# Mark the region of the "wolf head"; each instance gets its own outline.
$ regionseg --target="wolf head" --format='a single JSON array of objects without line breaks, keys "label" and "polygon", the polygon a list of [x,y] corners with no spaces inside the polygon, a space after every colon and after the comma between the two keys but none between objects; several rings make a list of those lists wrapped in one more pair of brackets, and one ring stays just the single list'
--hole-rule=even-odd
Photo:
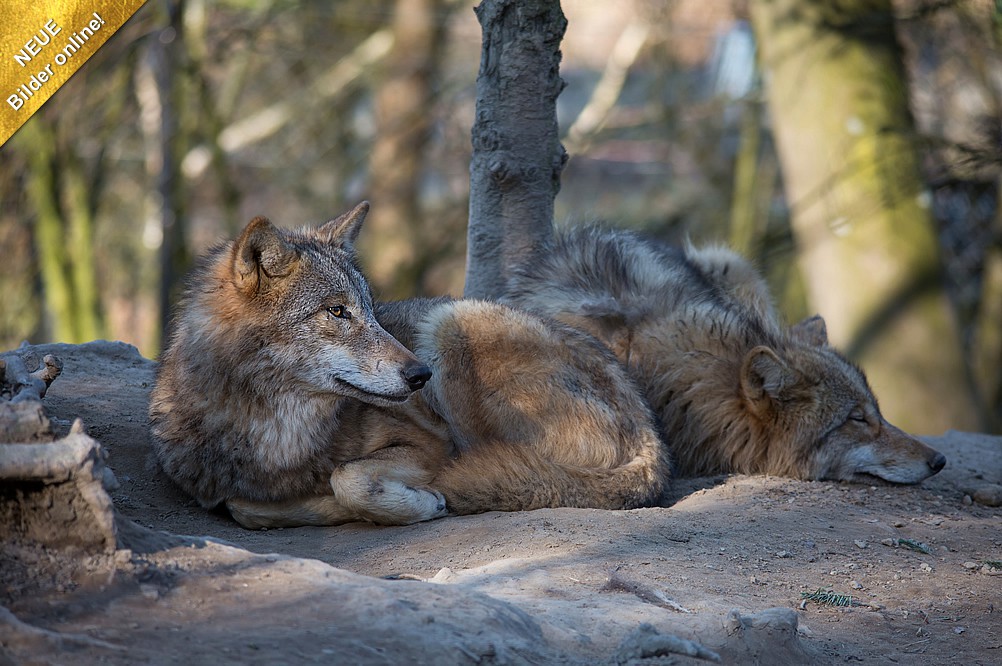
[{"label": "wolf head", "polygon": [[789,329],[789,343],[778,349],[758,345],[745,354],[740,370],[740,393],[746,408],[761,425],[768,440],[765,456],[771,469],[786,469],[789,475],[803,478],[860,481],[875,477],[894,483],[916,483],[940,471],[947,462],[943,455],[889,423],[880,413],[877,402],[861,370],[828,345],[825,323],[820,316],[814,316]]},{"label": "wolf head", "polygon": [[356,263],[354,245],[369,207],[365,201],[346,213],[316,228],[291,231],[279,229],[262,216],[252,220],[229,249],[228,260],[220,266],[231,289],[227,299],[212,299],[217,308],[222,300],[223,311],[215,313],[225,326],[240,330],[234,338],[260,345],[258,353],[283,380],[306,392],[340,394],[382,406],[403,401],[429,379],[432,371],[379,325],[374,316],[371,292]]}]

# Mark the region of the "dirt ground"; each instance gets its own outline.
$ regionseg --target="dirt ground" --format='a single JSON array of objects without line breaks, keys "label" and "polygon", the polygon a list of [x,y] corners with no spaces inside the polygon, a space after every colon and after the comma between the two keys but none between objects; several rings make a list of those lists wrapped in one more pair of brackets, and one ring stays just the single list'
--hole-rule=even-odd
[{"label": "dirt ground", "polygon": [[[121,342],[78,346],[46,345],[38,349],[61,357],[65,367],[43,402],[58,431],[65,432],[77,416],[102,446],[119,485],[111,494],[119,520],[119,551],[112,553],[64,553],[7,541],[0,557],[0,663],[19,663],[696,663],[695,658],[639,647],[649,632],[697,641],[729,663],[1002,664],[1002,563],[1002,509],[981,503],[1002,480],[1002,438],[956,432],[927,440],[949,459],[946,470],[919,486],[860,485],[742,476],[678,480],[671,507],[618,512],[565,509],[455,517],[405,527],[347,526],[246,532],[223,514],[206,512],[182,495],[150,464],[145,411],[155,365]],[[833,606],[801,598],[822,588],[851,605]]]}]

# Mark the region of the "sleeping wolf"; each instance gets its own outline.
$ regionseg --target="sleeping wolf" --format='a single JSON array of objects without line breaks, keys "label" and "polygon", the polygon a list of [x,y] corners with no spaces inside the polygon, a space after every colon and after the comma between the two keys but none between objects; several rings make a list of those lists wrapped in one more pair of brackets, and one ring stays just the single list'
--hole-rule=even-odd
[{"label": "sleeping wolf", "polygon": [[473,301],[420,300],[374,306],[368,285],[355,263],[354,244],[369,205],[365,204],[317,228],[285,232],[261,217],[252,221],[237,240],[214,247],[190,277],[162,358],[150,406],[153,450],[161,467],[180,487],[208,508],[223,503],[244,527],[328,525],[357,520],[399,525],[455,513],[562,506],[628,508],[656,503],[669,479],[669,464],[650,410],[625,370],[600,342],[576,329],[498,304]]},{"label": "sleeping wolf", "polygon": [[574,326],[601,339],[629,370],[657,414],[678,475],[702,475],[728,472],[770,474],[806,479],[863,480],[874,476],[895,483],[916,483],[938,472],[947,463],[943,455],[885,421],[862,371],[828,344],[824,321],[818,315],[789,328],[781,326],[764,282],[744,259],[723,248],[658,248],[627,232],[580,229],[558,237],[536,261],[515,271],[503,301]]}]

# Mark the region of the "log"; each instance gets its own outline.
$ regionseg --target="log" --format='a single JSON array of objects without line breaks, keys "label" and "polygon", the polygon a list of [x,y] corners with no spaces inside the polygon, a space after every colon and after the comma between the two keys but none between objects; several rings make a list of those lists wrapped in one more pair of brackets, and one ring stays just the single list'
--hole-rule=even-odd
[{"label": "log", "polygon": [[0,354],[0,394],[4,399],[15,403],[27,400],[41,400],[50,384],[62,372],[62,363],[55,355],[48,354],[41,358],[30,351],[25,342],[19,350]]}]

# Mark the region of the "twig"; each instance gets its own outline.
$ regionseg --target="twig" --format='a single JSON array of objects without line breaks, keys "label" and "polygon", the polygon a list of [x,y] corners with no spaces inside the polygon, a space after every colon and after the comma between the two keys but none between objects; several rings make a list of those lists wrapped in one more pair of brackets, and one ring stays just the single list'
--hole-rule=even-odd
[{"label": "twig", "polygon": [[681,613],[691,613],[691,611],[669,598],[663,592],[645,584],[625,579],[616,573],[611,573],[607,582],[603,587],[601,591],[621,591],[633,594],[645,602],[649,603]]}]

